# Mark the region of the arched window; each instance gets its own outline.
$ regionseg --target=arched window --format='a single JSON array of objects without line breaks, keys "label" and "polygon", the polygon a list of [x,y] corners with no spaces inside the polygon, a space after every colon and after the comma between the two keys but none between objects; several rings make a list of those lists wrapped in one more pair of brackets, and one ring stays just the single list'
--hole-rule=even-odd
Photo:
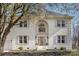
[{"label": "arched window", "polygon": [[39,30],[38,28],[39,32],[46,32],[45,24],[41,23],[39,25]]}]

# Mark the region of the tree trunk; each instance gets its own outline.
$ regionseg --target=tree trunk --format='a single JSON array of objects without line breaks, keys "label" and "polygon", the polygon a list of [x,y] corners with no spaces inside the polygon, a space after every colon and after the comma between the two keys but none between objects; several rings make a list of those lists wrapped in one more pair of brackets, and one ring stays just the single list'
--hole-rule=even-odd
[{"label": "tree trunk", "polygon": [[0,38],[0,55],[3,53],[4,47],[3,45],[2,47],[2,45],[1,41],[2,42]]},{"label": "tree trunk", "polygon": [[0,56],[2,54],[4,50],[4,46],[1,46],[0,49]]},{"label": "tree trunk", "polygon": [[4,35],[3,36],[0,41],[0,56],[2,54],[4,50],[4,46],[7,35],[6,34]]}]

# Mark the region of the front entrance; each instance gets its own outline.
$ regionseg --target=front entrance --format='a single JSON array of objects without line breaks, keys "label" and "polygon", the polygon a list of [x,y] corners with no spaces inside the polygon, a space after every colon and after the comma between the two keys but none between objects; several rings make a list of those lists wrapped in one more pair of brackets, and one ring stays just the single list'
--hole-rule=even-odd
[{"label": "front entrance", "polygon": [[36,40],[37,46],[36,44],[37,50],[45,50],[47,48],[48,44],[48,25],[46,21],[44,20],[39,20],[36,25]]},{"label": "front entrance", "polygon": [[38,36],[37,41],[38,42],[37,46],[37,50],[46,50],[47,48],[48,43],[47,38],[46,36],[40,35],[42,36]]}]

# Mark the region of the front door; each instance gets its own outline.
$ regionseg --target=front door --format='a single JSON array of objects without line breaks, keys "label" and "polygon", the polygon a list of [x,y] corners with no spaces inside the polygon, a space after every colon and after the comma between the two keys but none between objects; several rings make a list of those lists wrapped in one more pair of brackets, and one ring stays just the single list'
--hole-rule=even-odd
[{"label": "front door", "polygon": [[45,36],[38,36],[37,41],[37,50],[46,50],[48,44],[47,37]]},{"label": "front door", "polygon": [[44,36],[40,36],[39,38],[38,36],[38,44],[39,46],[43,46],[46,45],[46,38]]}]

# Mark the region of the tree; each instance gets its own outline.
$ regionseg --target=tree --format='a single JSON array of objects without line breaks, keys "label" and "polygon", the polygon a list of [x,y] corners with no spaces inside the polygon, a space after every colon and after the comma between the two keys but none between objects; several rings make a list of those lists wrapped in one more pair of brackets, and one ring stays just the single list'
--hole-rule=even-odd
[{"label": "tree", "polygon": [[[18,3],[12,4],[8,3],[6,4],[2,4],[1,2],[0,7],[0,53],[2,53],[4,48],[4,46],[6,39],[7,35],[9,34],[12,27],[25,15],[27,17],[31,15],[31,14],[36,13],[34,14],[39,14],[39,9],[41,12],[44,8],[43,9],[44,5],[40,4],[28,4],[30,3],[26,4]],[[10,19],[9,21],[7,18],[8,16]],[[6,25],[6,23],[8,20],[8,25]],[[19,14],[18,18],[17,16],[17,14]],[[15,18],[16,16],[17,18]],[[28,15],[28,16],[27,16],[27,15]]]},{"label": "tree", "polygon": [[[5,42],[6,38],[6,37],[9,33],[11,28],[17,23],[20,18],[21,20],[21,18],[24,14],[26,10],[26,13],[29,9],[29,5],[23,4],[0,4],[1,8],[0,6],[0,52],[3,52]],[[20,16],[16,18],[18,19],[15,19],[17,10],[21,9],[20,10],[22,11],[20,11],[21,15],[18,15]],[[6,26],[7,17],[10,17],[10,20],[8,21],[8,25]],[[9,12],[10,16],[7,15],[7,12]],[[26,7],[27,5],[27,9]]]}]

